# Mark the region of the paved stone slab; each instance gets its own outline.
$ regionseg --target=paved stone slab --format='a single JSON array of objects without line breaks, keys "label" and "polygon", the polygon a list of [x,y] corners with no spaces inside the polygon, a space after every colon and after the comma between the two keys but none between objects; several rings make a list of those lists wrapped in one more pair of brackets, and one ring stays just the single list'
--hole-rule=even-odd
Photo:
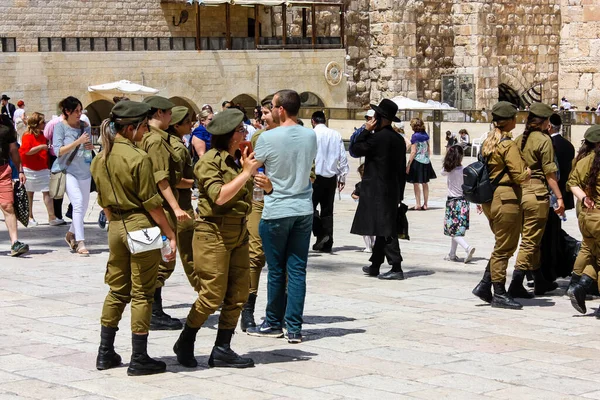
[{"label": "paved stone slab", "polygon": [[[196,342],[197,370],[179,366],[171,349],[179,332],[162,331],[150,333],[149,354],[168,363],[168,374],[133,378],[125,376],[131,350],[130,309],[126,309],[115,344],[125,363],[122,367],[102,372],[94,370],[98,345],[100,312],[107,290],[103,280],[107,258],[106,233],[95,225],[99,206],[92,205],[87,216],[86,235],[92,255],[86,259],[70,254],[62,238],[68,228],[45,226],[43,206],[38,198],[33,204],[41,226],[20,230],[20,238],[31,245],[32,253],[20,259],[0,256],[0,312],[4,319],[0,331],[0,399],[72,399],[157,399],[339,399],[344,398],[439,399],[600,399],[600,375],[595,373],[600,357],[597,331],[599,322],[591,315],[599,300],[588,301],[589,315],[581,318],[563,295],[568,281],[560,278],[557,293],[527,301],[522,311],[493,309],[472,296],[470,290],[478,282],[494,244],[485,217],[472,212],[471,227],[465,239],[477,249],[474,261],[468,265],[443,261],[451,242],[442,232],[445,185],[443,178],[431,181],[430,211],[409,212],[411,240],[401,242],[407,280],[390,282],[364,277],[360,269],[369,260],[361,237],[348,234],[356,206],[348,194],[357,178],[353,172],[340,199],[336,201],[334,252],[329,254],[310,253],[303,344],[291,346],[284,339],[254,338],[237,331],[232,344],[237,352],[254,358],[257,367],[244,370],[207,368],[207,359],[214,342],[218,317],[213,315],[200,331]],[[179,265],[163,291],[165,310],[173,316],[184,320],[196,296]],[[257,321],[263,317],[266,299],[266,268],[262,277],[256,312]],[[564,230],[579,238],[574,214],[568,211]],[[415,199],[408,185],[405,202],[413,206]],[[440,157],[433,157],[434,169],[440,170]],[[356,171],[357,160],[351,160],[351,170]],[[8,237],[4,229],[0,238]]]}]

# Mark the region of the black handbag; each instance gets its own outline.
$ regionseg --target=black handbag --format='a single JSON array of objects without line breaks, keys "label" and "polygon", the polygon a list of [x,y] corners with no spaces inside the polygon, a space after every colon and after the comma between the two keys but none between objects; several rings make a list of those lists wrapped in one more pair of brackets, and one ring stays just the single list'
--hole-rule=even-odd
[{"label": "black handbag", "polygon": [[25,186],[20,183],[20,181],[16,181],[14,187],[14,207],[16,216],[18,221],[22,223],[27,228],[29,221],[29,201],[26,190]]}]

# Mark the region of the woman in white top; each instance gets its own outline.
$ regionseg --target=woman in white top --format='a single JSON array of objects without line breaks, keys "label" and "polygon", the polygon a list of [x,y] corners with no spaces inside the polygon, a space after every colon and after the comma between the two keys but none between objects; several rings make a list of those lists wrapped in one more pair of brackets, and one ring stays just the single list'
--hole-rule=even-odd
[{"label": "woman in white top", "polygon": [[[86,123],[81,121],[82,109],[82,104],[77,98],[70,96],[61,101],[59,106],[65,119],[58,123],[54,129],[53,136],[53,147],[57,158],[52,167],[52,172],[58,172],[66,169],[66,193],[70,200],[73,207],[72,223],[65,239],[72,251],[82,256],[89,256],[89,252],[86,248],[84,242],[84,218],[89,202],[91,179],[90,166],[93,146],[90,140],[91,127]],[[70,163],[68,162],[74,152],[76,152]]]},{"label": "woman in white top", "polygon": [[464,263],[471,262],[475,248],[468,245],[464,238],[466,232],[469,228],[469,219],[470,203],[464,199],[462,187],[463,181],[463,167],[461,164],[463,157],[463,148],[459,145],[454,145],[449,148],[443,162],[442,176],[447,176],[448,194],[446,205],[444,223],[444,235],[452,237],[450,253],[444,259],[448,261],[459,261],[456,251],[459,244],[466,252]]}]

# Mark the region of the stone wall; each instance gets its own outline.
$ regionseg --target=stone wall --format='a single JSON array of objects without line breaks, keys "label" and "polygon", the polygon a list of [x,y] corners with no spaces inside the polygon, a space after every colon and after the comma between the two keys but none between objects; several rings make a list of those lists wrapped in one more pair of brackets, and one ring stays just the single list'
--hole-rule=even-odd
[{"label": "stone wall", "polygon": [[[25,99],[28,112],[39,111],[51,116],[56,113],[57,102],[69,95],[77,96],[85,106],[96,100],[112,98],[113,94],[103,95],[86,91],[88,86],[126,79],[160,89],[160,95],[168,97],[178,96],[194,103],[198,106],[207,103],[219,108],[222,101],[244,94],[257,99],[257,65],[260,65],[260,86],[258,96],[260,100],[284,88],[294,89],[299,92],[311,92],[317,95],[327,107],[346,107],[346,86],[342,84],[333,87],[326,84],[324,72],[326,66],[331,60],[343,64],[345,50],[334,50],[277,51],[263,52],[250,51],[154,52],[119,52],[33,53],[3,53],[0,68],[2,79],[2,90],[14,99]],[[140,96],[130,96],[135,100],[139,100]]]},{"label": "stone wall", "polygon": [[[399,95],[421,100],[442,100],[442,75],[467,74],[472,75],[475,83],[474,108],[489,107],[498,100],[498,85],[504,82],[520,93],[539,83],[543,84],[543,100],[549,102],[558,100],[558,60],[561,23],[560,0],[495,0],[472,1],[454,0],[348,0],[346,26],[349,62],[348,102],[359,106],[388,97]],[[365,54],[369,48],[368,62]]]},{"label": "stone wall", "polygon": [[560,97],[565,96],[573,104],[578,105],[580,110],[587,106],[596,107],[600,102],[600,2],[593,0],[561,0],[562,27],[560,41],[559,63],[560,73],[559,87]]}]

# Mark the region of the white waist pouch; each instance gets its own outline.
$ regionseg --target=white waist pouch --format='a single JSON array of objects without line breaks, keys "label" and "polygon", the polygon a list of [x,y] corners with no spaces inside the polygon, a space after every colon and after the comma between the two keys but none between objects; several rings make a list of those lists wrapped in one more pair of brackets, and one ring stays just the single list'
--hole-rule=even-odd
[{"label": "white waist pouch", "polygon": [[129,249],[131,254],[136,254],[154,250],[161,249],[162,245],[162,237],[160,227],[153,227],[151,228],[143,229],[135,231],[127,232],[127,240]]}]

